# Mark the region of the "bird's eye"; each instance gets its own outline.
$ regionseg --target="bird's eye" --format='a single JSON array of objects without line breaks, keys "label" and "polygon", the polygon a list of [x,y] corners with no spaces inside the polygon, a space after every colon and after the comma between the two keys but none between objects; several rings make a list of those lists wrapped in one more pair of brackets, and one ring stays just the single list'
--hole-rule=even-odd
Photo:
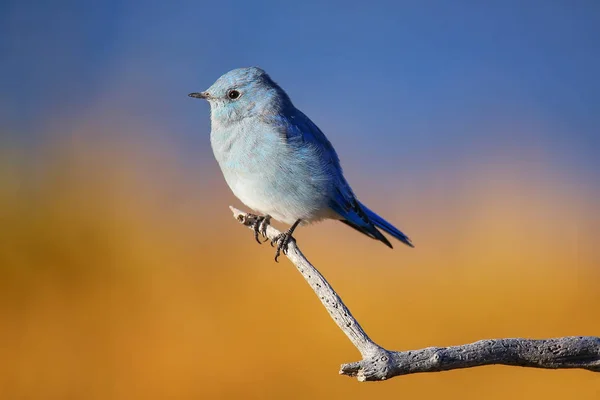
[{"label": "bird's eye", "polygon": [[236,90],[230,90],[227,95],[229,99],[235,100],[236,99],[240,97],[240,92]]}]

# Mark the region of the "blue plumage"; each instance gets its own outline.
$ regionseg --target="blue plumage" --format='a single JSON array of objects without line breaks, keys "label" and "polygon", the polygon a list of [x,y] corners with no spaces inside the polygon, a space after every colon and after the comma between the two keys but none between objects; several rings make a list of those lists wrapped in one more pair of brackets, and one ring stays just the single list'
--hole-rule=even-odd
[{"label": "blue plumage", "polygon": [[[208,100],[211,107],[211,146],[227,182],[235,195],[246,205],[261,214],[292,225],[291,229],[278,239],[278,250],[287,248],[287,242],[296,226],[326,219],[337,219],[370,237],[379,240],[391,248],[391,244],[378,228],[412,247],[412,243],[403,233],[358,201],[344,177],[338,156],[330,142],[316,125],[299,110],[295,108],[287,94],[261,69],[252,67],[233,70],[222,76],[205,92],[190,95]],[[258,218],[262,222],[268,222],[268,218]],[[258,232],[258,222],[254,230]]]},{"label": "blue plumage", "polygon": [[[368,208],[363,204],[359,202],[359,203],[363,210],[366,214],[371,223],[402,242],[410,247],[414,247],[410,239],[402,232],[396,228],[377,214]],[[389,243],[385,243],[391,247],[393,247]]]}]

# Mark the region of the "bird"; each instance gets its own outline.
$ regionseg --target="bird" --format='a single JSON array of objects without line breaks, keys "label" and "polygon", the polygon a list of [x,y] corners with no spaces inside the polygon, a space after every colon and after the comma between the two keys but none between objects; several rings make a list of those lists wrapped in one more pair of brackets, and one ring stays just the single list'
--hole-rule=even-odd
[{"label": "bird", "polygon": [[390,248],[394,247],[381,231],[385,232],[410,247],[414,247],[410,239],[402,232],[359,201],[344,176],[339,158],[333,146],[322,131],[305,114],[295,107],[287,93],[260,67],[246,67],[232,70],[221,76],[206,91],[190,93],[189,97],[207,100],[210,106],[210,118],[211,124],[210,141],[214,156],[230,189],[239,200],[258,214],[251,214],[255,240],[260,244],[259,233],[266,239],[266,228],[273,219],[292,226],[271,241],[272,246],[276,245],[275,262],[282,252],[287,255],[288,245],[297,227],[328,219],[340,221],[371,238],[380,241]]}]

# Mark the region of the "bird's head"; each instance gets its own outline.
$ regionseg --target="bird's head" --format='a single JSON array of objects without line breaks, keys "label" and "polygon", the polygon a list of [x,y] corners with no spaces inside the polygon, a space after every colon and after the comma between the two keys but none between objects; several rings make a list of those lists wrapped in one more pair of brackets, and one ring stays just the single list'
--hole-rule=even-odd
[{"label": "bird's head", "polygon": [[280,112],[291,104],[288,96],[262,69],[255,67],[235,69],[223,75],[211,86],[204,92],[188,94],[190,97],[206,99],[210,104],[211,110],[211,119],[213,124],[227,125],[248,117],[266,115]]}]

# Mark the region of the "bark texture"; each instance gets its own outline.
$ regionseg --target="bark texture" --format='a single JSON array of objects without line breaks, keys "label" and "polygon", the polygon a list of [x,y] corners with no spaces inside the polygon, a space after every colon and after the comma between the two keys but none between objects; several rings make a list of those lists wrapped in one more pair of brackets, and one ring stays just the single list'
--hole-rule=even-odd
[{"label": "bark texture", "polygon": [[[372,381],[385,380],[396,376],[422,372],[433,372],[495,364],[552,369],[578,368],[600,373],[600,338],[591,336],[579,336],[545,339],[510,338],[481,340],[473,343],[458,346],[444,347],[435,347],[406,351],[391,351],[383,348],[371,340],[332,287],[320,273],[306,258],[298,248],[296,242],[291,240],[288,247],[287,257],[295,266],[313,290],[334,321],[355,346],[362,356],[362,360],[342,365],[339,374],[355,377],[360,381]],[[254,216],[231,207],[234,218],[251,229],[254,223]],[[270,240],[281,233],[272,226],[268,226],[265,233]]]}]

